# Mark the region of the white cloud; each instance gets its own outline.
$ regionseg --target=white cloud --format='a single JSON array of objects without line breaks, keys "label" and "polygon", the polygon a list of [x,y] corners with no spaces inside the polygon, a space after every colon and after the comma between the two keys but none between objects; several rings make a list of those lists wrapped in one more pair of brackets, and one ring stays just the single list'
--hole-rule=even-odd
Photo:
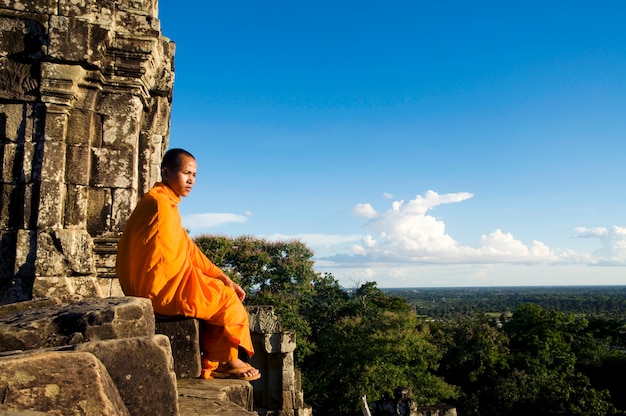
[{"label": "white cloud", "polygon": [[368,218],[372,218],[378,215],[374,208],[368,203],[360,203],[362,204],[357,204],[354,208],[353,212],[358,216]]},{"label": "white cloud", "polygon": [[615,226],[611,229],[601,228],[576,228],[576,237],[599,238],[603,248],[594,253],[579,253],[569,250],[552,249],[542,242],[534,240],[527,244],[516,238],[510,233],[499,229],[481,236],[474,245],[461,245],[452,236],[447,233],[444,221],[429,214],[438,205],[462,202],[471,198],[473,194],[467,192],[443,194],[428,190],[424,195],[417,195],[414,199],[407,201],[400,200],[391,202],[391,207],[385,211],[379,212],[369,203],[361,203],[355,206],[353,213],[368,220],[364,225],[369,233],[345,250],[326,257],[318,256],[327,264],[333,264],[339,267],[352,267],[372,265],[397,267],[401,265],[454,264],[518,264],[522,265],[555,264],[577,264],[626,265],[626,228]]},{"label": "white cloud", "polygon": [[375,246],[376,242],[372,237],[371,235],[366,235],[368,236],[363,237],[362,241],[364,246],[367,247],[371,247]]},{"label": "white cloud", "polygon": [[182,219],[183,227],[193,230],[216,227],[217,226],[228,223],[243,223],[247,221],[247,214],[243,215],[228,213],[203,213],[199,214],[193,214],[185,215]]},{"label": "white cloud", "polygon": [[594,262],[599,265],[617,265],[626,263],[626,227],[614,226],[610,228],[599,227],[591,228],[579,227],[575,229],[575,238],[597,238],[601,244],[601,248],[593,253]]},{"label": "white cloud", "polygon": [[379,214],[368,204],[360,204],[355,207],[355,212],[363,212],[365,206],[369,207],[368,213],[373,214],[366,217],[371,219],[365,224],[365,228],[374,233],[375,236],[369,235],[362,241],[362,245],[353,248],[353,252],[364,256],[373,261],[414,262],[424,261],[429,262],[443,260],[444,256],[452,256],[459,257],[464,249],[458,246],[457,242],[450,236],[445,233],[445,224],[434,217],[426,214],[430,209],[442,204],[462,201],[473,197],[471,193],[448,194],[440,195],[433,191],[428,191],[425,196],[418,195],[415,199],[408,201],[394,201],[391,205],[391,209]]}]

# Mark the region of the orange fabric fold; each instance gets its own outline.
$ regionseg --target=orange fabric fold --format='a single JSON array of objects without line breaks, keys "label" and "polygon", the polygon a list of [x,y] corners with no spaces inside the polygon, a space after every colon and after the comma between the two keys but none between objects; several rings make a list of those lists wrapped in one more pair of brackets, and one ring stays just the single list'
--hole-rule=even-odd
[{"label": "orange fabric fold", "polygon": [[218,354],[210,359],[228,361],[223,352],[241,345],[251,356],[253,352],[247,312],[233,289],[227,286],[218,278],[222,273],[221,269],[211,262],[200,250],[183,227],[178,207],[181,198],[166,185],[158,182],[141,200],[128,220],[118,246],[116,269],[121,286],[126,295],[151,298],[155,313],[170,316],[186,316],[201,319],[212,325],[224,328],[224,336],[210,337],[211,341],[203,343],[203,349],[212,349]]}]

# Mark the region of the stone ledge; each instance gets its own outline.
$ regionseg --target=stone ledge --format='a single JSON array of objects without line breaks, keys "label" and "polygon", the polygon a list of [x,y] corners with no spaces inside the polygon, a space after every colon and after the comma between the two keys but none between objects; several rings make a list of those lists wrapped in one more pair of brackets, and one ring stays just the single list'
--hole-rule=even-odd
[{"label": "stone ledge", "polygon": [[202,368],[201,364],[200,335],[199,329],[200,323],[199,319],[184,317],[170,317],[159,315],[155,315],[155,331],[168,337],[171,346],[174,363],[174,370],[178,379],[195,378],[200,376]]},{"label": "stone ledge", "polygon": [[253,408],[252,397],[252,386],[247,381],[231,380],[180,379],[177,383],[178,387],[179,407],[180,416],[204,416],[209,415],[232,416],[241,415],[258,416],[258,413],[251,410]]}]

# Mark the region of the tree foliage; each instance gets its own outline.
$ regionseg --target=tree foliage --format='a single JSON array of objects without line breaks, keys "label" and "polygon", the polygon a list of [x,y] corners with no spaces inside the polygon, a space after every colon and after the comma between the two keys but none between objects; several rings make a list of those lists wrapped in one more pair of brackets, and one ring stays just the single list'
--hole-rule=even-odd
[{"label": "tree foliage", "polygon": [[[554,415],[611,415],[620,414],[611,400],[611,392],[607,387],[592,383],[587,372],[580,366],[590,355],[589,347],[597,353],[599,344],[593,345],[587,321],[573,315],[546,309],[534,304],[525,304],[519,306],[508,321],[502,327],[483,315],[439,325],[439,338],[446,351],[441,366],[445,379],[461,388],[463,392],[457,404],[465,415],[524,415],[531,414]],[[626,364],[626,356],[622,355],[622,359]]]},{"label": "tree foliage", "polygon": [[[419,406],[446,402],[456,406],[459,413],[466,416],[527,415],[626,415],[626,389],[622,379],[626,369],[626,330],[623,320],[588,318],[545,307],[547,300],[542,298],[542,306],[536,303],[517,303],[497,318],[471,308],[460,308],[468,302],[455,298],[456,310],[442,299],[433,298],[432,302],[443,302],[446,319],[428,320],[414,311],[424,309],[406,296],[394,296],[378,288],[375,282],[367,282],[349,291],[342,288],[332,274],[318,274],[313,269],[313,252],[300,241],[274,242],[248,237],[201,236],[195,240],[203,252],[250,293],[246,301],[251,304],[273,305],[285,328],[297,333],[296,365],[302,370],[306,401],[313,406],[315,413],[333,416],[362,414],[358,408],[359,398],[365,395],[372,400],[390,395],[396,386],[410,387]],[[575,297],[570,304],[587,308],[591,304]]]},{"label": "tree foliage", "polygon": [[248,301],[253,304],[273,305],[284,327],[297,332],[296,362],[302,371],[307,400],[320,414],[335,415],[359,414],[359,399],[364,395],[376,399],[385,394],[390,395],[395,387],[403,386],[411,387],[415,399],[424,406],[455,397],[458,391],[435,373],[442,352],[430,341],[428,326],[420,322],[405,299],[386,295],[372,282],[365,283],[349,295],[331,274],[320,274],[313,271],[312,251],[299,241],[274,242],[248,237],[231,238],[218,236],[201,236],[195,240],[205,254],[249,292]]}]

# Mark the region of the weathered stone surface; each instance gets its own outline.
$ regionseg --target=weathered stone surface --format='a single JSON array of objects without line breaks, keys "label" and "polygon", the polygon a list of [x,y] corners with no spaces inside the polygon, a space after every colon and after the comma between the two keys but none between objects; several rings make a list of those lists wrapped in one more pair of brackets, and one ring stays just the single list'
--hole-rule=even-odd
[{"label": "weathered stone surface", "polygon": [[[65,209],[65,216],[64,218],[66,227],[81,230],[85,230],[87,224],[86,220],[87,218],[89,198],[88,197],[89,194],[87,186],[68,184],[67,189],[67,199]],[[86,255],[90,254],[86,251]]]},{"label": "weathered stone surface", "polygon": [[0,318],[6,317],[14,315],[22,314],[28,311],[37,310],[39,309],[62,305],[62,301],[58,298],[46,298],[48,299],[43,299],[20,302],[4,305],[0,306]]},{"label": "weathered stone surface", "polygon": [[163,334],[168,338],[171,345],[174,363],[174,369],[176,374],[179,379],[192,378],[196,378],[200,376],[202,369],[200,355],[200,340],[199,329],[200,325],[199,320],[193,318],[181,317],[170,317],[157,315],[155,318],[155,331],[159,334]]},{"label": "weathered stone surface", "polygon": [[[2,304],[24,299],[23,291],[33,287],[32,282],[42,280],[44,289],[68,290],[86,295],[101,296],[94,288],[93,279],[83,279],[79,276],[99,277],[102,270],[93,266],[98,260],[91,239],[119,235],[138,198],[160,178],[154,160],[160,160],[169,140],[169,122],[173,84],[173,65],[174,43],[161,35],[157,0],[0,0],[0,112],[2,172],[0,178],[0,235],[9,236],[2,243],[2,261],[0,278],[12,281],[0,282]],[[64,281],[77,277],[75,282]]]},{"label": "weathered stone surface", "polygon": [[285,331],[278,333],[265,333],[257,335],[257,343],[263,346],[265,352],[270,353],[286,353],[295,351],[296,345],[296,334],[292,331]]},{"label": "weathered stone surface", "polygon": [[108,340],[79,344],[73,347],[75,351],[91,353],[103,363],[117,388],[123,401],[131,416],[168,416],[178,414],[177,389],[176,376],[173,370],[172,351],[167,337],[162,334],[153,336]]},{"label": "weathered stone surface", "polygon": [[192,379],[178,380],[178,390],[180,414],[186,416],[225,415],[257,415],[258,413],[253,411],[252,392],[252,387],[248,382],[233,380],[214,380]]},{"label": "weathered stone surface", "polygon": [[39,354],[30,354],[19,356],[0,357],[0,388],[3,397],[2,406],[3,410],[28,410],[43,411],[53,415],[102,415],[121,416],[129,414],[115,386],[103,364],[93,354],[85,353],[46,352]]},{"label": "weathered stone surface", "polygon": [[282,331],[279,317],[275,313],[273,306],[251,306],[247,308],[249,318],[250,328],[252,332],[265,333],[278,333]]},{"label": "weathered stone surface", "polygon": [[112,186],[115,188],[133,188],[133,177],[125,173],[133,170],[134,166],[132,155],[132,149],[127,147],[119,149],[109,148],[103,148],[93,149],[92,177],[91,181],[95,187],[101,187]]},{"label": "weathered stone surface", "polygon": [[66,277],[68,276],[58,277],[54,276],[52,277],[41,277],[35,280],[32,287],[31,294],[33,298],[60,297],[76,296],[89,298],[98,297],[103,297],[97,277],[91,276],[82,276]]},{"label": "weathered stone surface", "polygon": [[112,214],[110,218],[110,226],[116,229],[123,229],[127,219],[122,213],[132,212],[137,203],[137,197],[136,193],[129,189],[114,189],[112,196]]},{"label": "weathered stone surface", "polygon": [[98,277],[95,282],[100,288],[100,292],[106,297],[123,297],[124,294],[118,279],[116,278]]},{"label": "weathered stone surface", "polygon": [[308,416],[312,414],[311,408],[304,403],[300,374],[294,367],[294,352],[296,345],[295,333],[281,330],[279,317],[275,315],[273,308],[268,306],[247,307],[251,329],[251,335],[256,354],[250,358],[250,364],[261,370],[262,378],[251,382],[254,389],[254,400],[257,411],[263,415],[274,414],[284,416]]},{"label": "weathered stone surface", "polygon": [[[90,145],[80,143],[75,145],[68,145],[67,150],[67,163],[73,168],[67,170],[65,179],[68,184],[83,185],[85,186],[89,185],[89,174],[91,170],[91,154]],[[89,129],[91,124],[89,120],[84,120],[81,118],[81,128]],[[82,112],[79,112],[79,116],[82,116]],[[89,137],[88,133],[84,133],[88,137]],[[87,127],[83,125],[87,123]]]},{"label": "weathered stone surface", "polygon": [[[0,354],[5,359],[54,352],[93,354],[104,365],[131,415],[226,415],[256,414],[252,409],[252,395],[258,413],[263,415],[312,416],[312,410],[304,404],[299,372],[294,369],[293,354],[274,347],[269,353],[258,346],[258,340],[264,340],[268,334],[252,333],[256,352],[249,362],[261,370],[263,378],[250,383],[238,380],[205,380],[194,378],[176,379],[173,369],[177,345],[197,363],[199,359],[199,325],[196,319],[179,318],[170,323],[170,335],[178,341],[174,346],[167,335],[137,335],[112,330],[109,321],[115,319],[111,304],[140,302],[141,308],[146,307],[152,326],[154,317],[150,300],[139,298],[125,297],[110,300],[94,299],[66,304],[57,299],[42,299],[0,306],[0,346],[9,346],[10,350]],[[94,336],[85,336],[94,332],[88,326],[110,326]],[[144,313],[134,317],[126,316],[127,320],[140,322],[146,318]],[[5,321],[19,330],[14,333],[6,330]],[[47,348],[25,350],[37,343]],[[64,332],[47,330],[55,326],[64,328]],[[267,324],[266,328],[277,328],[279,323]],[[252,314],[260,308],[247,308]],[[32,319],[39,311],[40,319]],[[42,342],[41,333],[48,334]],[[103,339],[102,334],[112,339]]]},{"label": "weathered stone surface", "polygon": [[148,299],[129,297],[104,299],[90,299],[66,305],[52,306],[24,311],[14,315],[0,317],[0,351],[25,350],[75,344],[91,341],[129,337],[146,336],[154,334],[154,317],[151,303]]},{"label": "weathered stone surface", "polygon": [[112,194],[112,190],[107,188],[103,188],[89,187],[89,199],[87,219],[87,230],[90,235],[106,235],[108,230],[110,229],[111,219],[110,213],[113,205]]}]

